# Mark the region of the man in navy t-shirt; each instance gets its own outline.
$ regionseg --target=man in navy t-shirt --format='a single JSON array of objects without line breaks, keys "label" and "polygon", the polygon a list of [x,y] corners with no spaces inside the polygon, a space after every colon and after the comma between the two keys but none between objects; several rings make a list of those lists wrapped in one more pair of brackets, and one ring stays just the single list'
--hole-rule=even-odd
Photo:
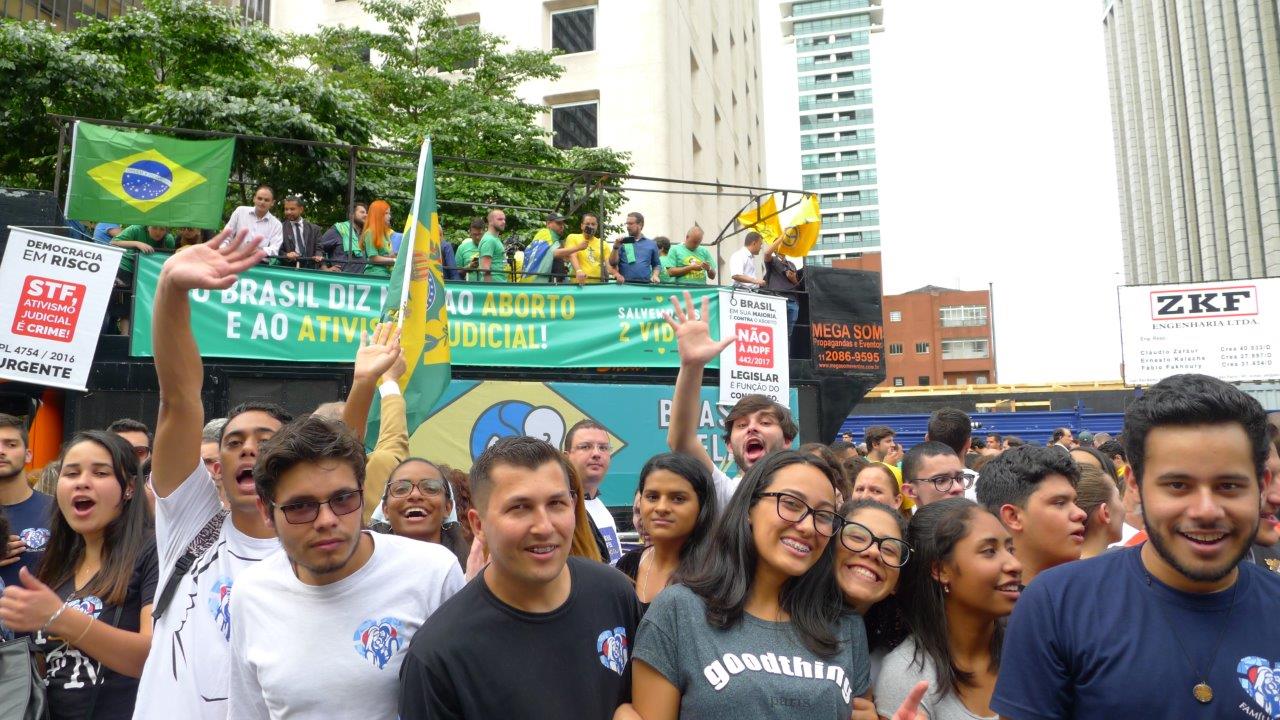
[{"label": "man in navy t-shirt", "polygon": [[53,497],[32,491],[26,479],[25,466],[31,459],[25,427],[21,419],[11,415],[0,413],[0,510],[8,519],[11,533],[0,546],[0,578],[4,585],[19,585],[18,574],[21,567],[26,567],[33,573],[50,536],[49,526],[53,503]]},{"label": "man in navy t-shirt", "polygon": [[1261,490],[1268,482],[1265,416],[1259,403],[1234,387],[1204,375],[1177,375],[1156,384],[1126,410],[1124,435],[1127,453],[1141,497],[1143,517],[1150,540],[1143,545],[1052,568],[1029,585],[1016,606],[1004,642],[1001,669],[990,706],[1006,719],[1027,720],[1046,718],[1277,718],[1280,708],[1280,577],[1243,562],[1258,528]]}]

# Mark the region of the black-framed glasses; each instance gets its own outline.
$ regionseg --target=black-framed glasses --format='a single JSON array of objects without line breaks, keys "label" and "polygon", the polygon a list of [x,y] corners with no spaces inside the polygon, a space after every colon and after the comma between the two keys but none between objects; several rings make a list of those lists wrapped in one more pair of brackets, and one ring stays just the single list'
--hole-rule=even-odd
[{"label": "black-framed glasses", "polygon": [[901,568],[908,562],[911,552],[911,547],[903,540],[896,538],[876,536],[870,529],[860,523],[845,520],[841,530],[840,541],[845,548],[855,553],[864,551],[873,545],[878,545],[881,559],[886,565],[897,568]]},{"label": "black-framed glasses", "polygon": [[925,478],[921,478],[914,481],[919,482],[931,482],[939,492],[948,492],[957,482],[964,489],[968,489],[972,487],[977,476],[970,471],[966,470],[963,470],[952,473],[945,473]]},{"label": "black-framed glasses", "polygon": [[331,511],[338,516],[347,515],[360,509],[362,505],[362,495],[360,491],[345,491],[334,495],[325,501],[301,501],[277,506],[284,516],[286,521],[291,524],[304,524],[312,522],[318,517],[320,505],[328,505]]},{"label": "black-framed glasses", "polygon": [[388,487],[388,495],[395,498],[404,498],[410,496],[415,486],[424,497],[438,497],[446,494],[446,482],[440,479],[428,478],[416,481],[404,479],[393,482]]},{"label": "black-framed glasses", "polygon": [[777,512],[780,518],[790,523],[799,523],[812,515],[815,531],[827,537],[832,537],[841,519],[834,511],[815,509],[799,498],[789,493],[781,492],[765,492],[757,494],[758,498],[771,497],[775,498]]}]

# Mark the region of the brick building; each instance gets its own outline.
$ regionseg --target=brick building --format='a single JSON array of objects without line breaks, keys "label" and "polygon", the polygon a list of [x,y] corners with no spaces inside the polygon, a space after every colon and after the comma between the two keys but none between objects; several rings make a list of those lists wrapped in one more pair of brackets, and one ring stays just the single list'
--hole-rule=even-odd
[{"label": "brick building", "polygon": [[994,383],[996,363],[989,290],[966,291],[943,288],[930,285],[902,294],[884,296],[883,303],[886,357],[886,378],[881,386],[958,385]]}]

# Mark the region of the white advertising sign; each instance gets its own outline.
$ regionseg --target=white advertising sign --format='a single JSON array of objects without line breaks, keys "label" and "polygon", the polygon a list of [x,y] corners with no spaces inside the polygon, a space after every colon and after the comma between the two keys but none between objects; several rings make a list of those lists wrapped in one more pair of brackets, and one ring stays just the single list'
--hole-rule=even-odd
[{"label": "white advertising sign", "polygon": [[1254,381],[1280,378],[1280,277],[1252,280],[1120,287],[1119,294],[1125,382],[1132,384],[1151,384],[1171,375],[1183,373],[1202,373],[1228,381]]},{"label": "white advertising sign", "polygon": [[84,390],[101,332],[103,320],[123,249],[80,241],[15,227],[11,230],[0,269],[0,378],[46,386]]},{"label": "white advertising sign", "polygon": [[719,301],[721,338],[735,336],[736,342],[724,351],[720,358],[720,405],[735,405],[742,397],[753,394],[764,395],[785,406],[790,406],[788,345],[785,298],[740,291],[722,290]]}]

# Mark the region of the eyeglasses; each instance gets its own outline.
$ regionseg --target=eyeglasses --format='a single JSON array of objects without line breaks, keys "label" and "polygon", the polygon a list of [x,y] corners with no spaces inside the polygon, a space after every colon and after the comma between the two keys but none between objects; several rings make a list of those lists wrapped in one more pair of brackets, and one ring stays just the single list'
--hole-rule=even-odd
[{"label": "eyeglasses", "polygon": [[588,452],[594,449],[607,454],[612,452],[612,448],[611,444],[605,443],[596,443],[585,442],[576,444],[571,448],[575,451],[580,452]]},{"label": "eyeglasses", "polygon": [[445,483],[441,479],[427,478],[416,482],[406,479],[397,481],[389,485],[388,490],[389,496],[396,498],[408,497],[416,487],[423,496],[437,497],[445,493]]},{"label": "eyeglasses", "polygon": [[932,482],[936,489],[940,492],[946,492],[950,490],[954,484],[959,483],[963,489],[968,489],[972,487],[976,479],[977,475],[969,471],[965,470],[949,474],[941,474],[926,478],[921,478],[914,481],[917,482]]},{"label": "eyeglasses", "polygon": [[304,524],[312,522],[318,517],[320,506],[327,505],[334,514],[338,516],[346,515],[359,510],[362,505],[362,494],[358,491],[347,491],[336,494],[325,501],[303,501],[277,506],[284,516],[286,521],[291,524]]},{"label": "eyeglasses", "polygon": [[851,521],[844,521],[840,538],[841,543],[852,552],[861,552],[874,545],[878,545],[881,558],[886,565],[897,568],[903,567],[909,560],[911,549],[907,543],[897,538],[881,537],[876,536],[866,527],[859,523]]},{"label": "eyeglasses", "polygon": [[132,451],[138,459],[144,459],[149,455],[151,451],[150,447],[144,446],[132,446]]},{"label": "eyeglasses", "polygon": [[769,497],[775,498],[777,512],[780,518],[790,523],[800,523],[812,514],[815,531],[827,537],[832,537],[840,520],[837,514],[828,510],[818,510],[813,508],[796,496],[783,492],[765,492],[757,495],[758,498]]}]

